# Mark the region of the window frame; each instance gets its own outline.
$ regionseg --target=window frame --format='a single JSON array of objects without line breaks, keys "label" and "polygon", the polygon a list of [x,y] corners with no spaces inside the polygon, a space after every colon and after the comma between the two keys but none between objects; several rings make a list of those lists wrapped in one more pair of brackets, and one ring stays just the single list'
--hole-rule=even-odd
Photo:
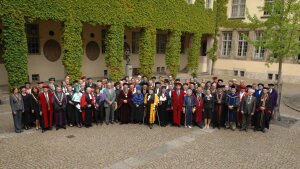
[{"label": "window frame", "polygon": [[248,49],[248,45],[249,46],[247,41],[243,36],[244,33],[245,35],[249,36],[249,32],[239,32],[238,42],[237,55],[238,57],[243,58],[247,56]]},{"label": "window frame", "polygon": [[[265,56],[265,48],[260,45],[261,46],[256,47],[255,45],[254,49],[254,59],[263,59]],[[255,39],[257,40],[261,40],[263,37],[264,32],[262,31],[255,31]]]},{"label": "window frame", "polygon": [[231,51],[232,47],[232,37],[233,33],[229,31],[224,31],[226,32],[222,32],[222,37],[221,56],[226,56],[226,57],[230,56]]},{"label": "window frame", "polygon": [[164,54],[166,53],[167,39],[167,34],[158,33],[157,35],[156,42],[156,53],[159,54]]},{"label": "window frame", "polygon": [[132,47],[130,48],[132,48],[131,53],[134,54],[139,54],[139,48],[140,50],[139,45],[141,34],[141,33],[137,31],[133,31],[132,34],[132,43],[131,41],[132,45],[131,43]]},{"label": "window frame", "polygon": [[231,11],[231,18],[245,18],[246,4],[246,0],[232,0]]},{"label": "window frame", "polygon": [[[41,50],[40,37],[39,24],[37,23],[26,23],[26,33],[27,45],[27,49],[28,55],[39,55],[41,54]],[[36,30],[35,34],[30,33],[29,31],[32,27],[29,26],[34,26]],[[35,49],[32,48],[37,48]]]}]

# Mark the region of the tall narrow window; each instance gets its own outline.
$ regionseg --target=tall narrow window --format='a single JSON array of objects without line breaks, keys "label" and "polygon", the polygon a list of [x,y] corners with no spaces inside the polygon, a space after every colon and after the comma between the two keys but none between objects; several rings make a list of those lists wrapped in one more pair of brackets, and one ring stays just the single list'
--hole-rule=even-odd
[{"label": "tall narrow window", "polygon": [[230,55],[232,40],[232,32],[223,32],[222,45],[222,55],[224,56],[228,56]]},{"label": "tall narrow window", "polygon": [[248,36],[248,33],[242,32],[239,33],[238,49],[238,56],[243,57],[245,57],[247,53],[248,43],[245,38],[244,36]]},{"label": "tall narrow window", "polygon": [[[259,59],[264,58],[265,50],[262,45],[260,45],[256,47],[255,50],[254,58]],[[262,43],[261,40],[263,36],[263,32],[259,31],[261,32],[256,32],[256,40],[260,42],[261,43]]]},{"label": "tall narrow window", "polygon": [[243,18],[245,15],[245,4],[246,0],[232,0],[232,10],[231,17],[234,18]]},{"label": "tall narrow window", "polygon": [[165,53],[166,50],[167,36],[166,34],[157,34],[157,53],[161,54]]},{"label": "tall narrow window", "polygon": [[27,41],[28,49],[28,53],[31,54],[39,54],[40,52],[39,34],[39,29],[38,24],[27,24],[26,27]]},{"label": "tall narrow window", "polygon": [[140,32],[132,32],[132,53],[137,54],[139,53],[139,46]]},{"label": "tall narrow window", "polygon": [[205,3],[205,8],[212,8],[212,0],[206,0]]},{"label": "tall narrow window", "polygon": [[104,28],[101,32],[101,47],[102,53],[105,53],[106,51],[106,47],[105,43],[106,35],[107,32]]}]

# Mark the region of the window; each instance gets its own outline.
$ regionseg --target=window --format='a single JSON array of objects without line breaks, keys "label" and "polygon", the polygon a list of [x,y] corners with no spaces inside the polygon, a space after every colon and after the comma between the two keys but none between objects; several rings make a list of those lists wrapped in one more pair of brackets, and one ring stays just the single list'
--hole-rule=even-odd
[{"label": "window", "polygon": [[232,12],[231,17],[234,18],[243,18],[245,14],[245,4],[246,0],[232,0]]},{"label": "window", "polygon": [[275,80],[278,80],[279,78],[278,74],[275,75]]},{"label": "window", "polygon": [[39,29],[38,24],[27,24],[26,27],[27,41],[28,49],[28,53],[31,54],[39,54],[40,52],[39,35]]},{"label": "window", "polygon": [[165,67],[161,67],[161,72],[165,72]]},{"label": "window", "polygon": [[[260,45],[256,47],[255,50],[254,58],[255,58],[259,59],[264,58],[265,50],[262,46],[263,45]],[[256,40],[259,41],[261,40],[263,36],[263,32],[256,32]]]},{"label": "window", "polygon": [[265,0],[264,12],[264,16],[269,16],[272,11],[273,11],[274,7],[273,3],[275,2],[272,0]]},{"label": "window", "polygon": [[268,79],[271,80],[273,80],[273,74],[269,73],[268,75]]},{"label": "window", "polygon": [[223,32],[222,47],[222,55],[225,56],[229,56],[231,50],[232,36],[232,32]]},{"label": "window", "polygon": [[104,28],[101,32],[101,43],[102,53],[105,53],[106,52],[106,48],[105,45],[106,47],[105,43],[106,35],[107,32]]},{"label": "window", "polygon": [[156,72],[160,72],[161,71],[160,67],[157,67]]},{"label": "window", "polygon": [[166,34],[157,34],[157,53],[161,53],[159,54],[165,53],[166,50],[167,36]]},{"label": "window", "polygon": [[39,79],[39,74],[32,74],[32,81],[36,82],[39,81],[40,77]]},{"label": "window", "polygon": [[184,54],[185,52],[185,36],[181,36],[181,54]]},{"label": "window", "polygon": [[206,39],[202,41],[201,44],[201,50],[200,48],[201,51],[200,52],[201,56],[206,56],[207,54],[207,39]]},{"label": "window", "polygon": [[140,32],[132,32],[132,53],[137,54],[139,53],[139,46]]},{"label": "window", "polygon": [[234,70],[234,76],[238,76],[238,70]]},{"label": "window", "polygon": [[245,33],[240,32],[239,34],[238,49],[238,56],[243,57],[245,57],[247,53],[248,43],[245,38],[244,36],[248,36],[248,33],[243,32]]},{"label": "window", "polygon": [[245,71],[240,71],[240,76],[243,77],[244,77],[245,73]]},{"label": "window", "polygon": [[212,8],[212,0],[206,0],[205,3],[205,8]]}]

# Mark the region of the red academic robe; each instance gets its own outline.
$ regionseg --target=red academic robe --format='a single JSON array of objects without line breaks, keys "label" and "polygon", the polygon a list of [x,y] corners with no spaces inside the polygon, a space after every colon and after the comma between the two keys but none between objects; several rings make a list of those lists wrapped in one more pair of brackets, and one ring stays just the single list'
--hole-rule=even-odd
[{"label": "red academic robe", "polygon": [[196,112],[194,114],[194,121],[197,123],[201,123],[202,121],[203,107],[204,109],[203,105],[204,107],[204,101],[203,97],[199,97],[198,99],[195,95],[196,105]]},{"label": "red academic robe", "polygon": [[177,90],[175,90],[172,92],[172,96],[173,112],[173,121],[175,125],[180,125],[181,116],[183,103],[184,97],[185,94],[183,90],[180,90],[180,94],[181,95],[177,96]]},{"label": "red academic robe", "polygon": [[[80,107],[83,108],[87,105],[86,96],[87,93],[83,93],[80,101]],[[82,110],[82,120],[84,123],[85,115],[85,110]],[[92,105],[95,104],[95,99],[93,95],[94,94],[90,94],[92,95],[92,99],[91,103]]]},{"label": "red academic robe", "polygon": [[[52,92],[48,92],[48,96],[49,100],[48,106],[47,103],[46,98],[43,92],[39,94],[40,102],[41,106],[42,116],[44,121],[44,125],[43,128],[52,128],[53,118],[53,105],[52,100],[53,96]],[[48,113],[49,110],[49,115]]]}]

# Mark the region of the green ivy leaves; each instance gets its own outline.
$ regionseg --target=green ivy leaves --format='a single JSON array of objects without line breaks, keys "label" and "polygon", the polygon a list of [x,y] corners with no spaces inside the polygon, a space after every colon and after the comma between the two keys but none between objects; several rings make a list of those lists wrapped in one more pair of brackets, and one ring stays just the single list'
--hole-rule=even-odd
[{"label": "green ivy leaves", "polygon": [[167,68],[170,72],[170,74],[174,77],[176,77],[179,67],[179,61],[181,46],[181,32],[177,31],[172,31],[169,36],[166,48],[166,55],[165,60],[167,67]]}]

